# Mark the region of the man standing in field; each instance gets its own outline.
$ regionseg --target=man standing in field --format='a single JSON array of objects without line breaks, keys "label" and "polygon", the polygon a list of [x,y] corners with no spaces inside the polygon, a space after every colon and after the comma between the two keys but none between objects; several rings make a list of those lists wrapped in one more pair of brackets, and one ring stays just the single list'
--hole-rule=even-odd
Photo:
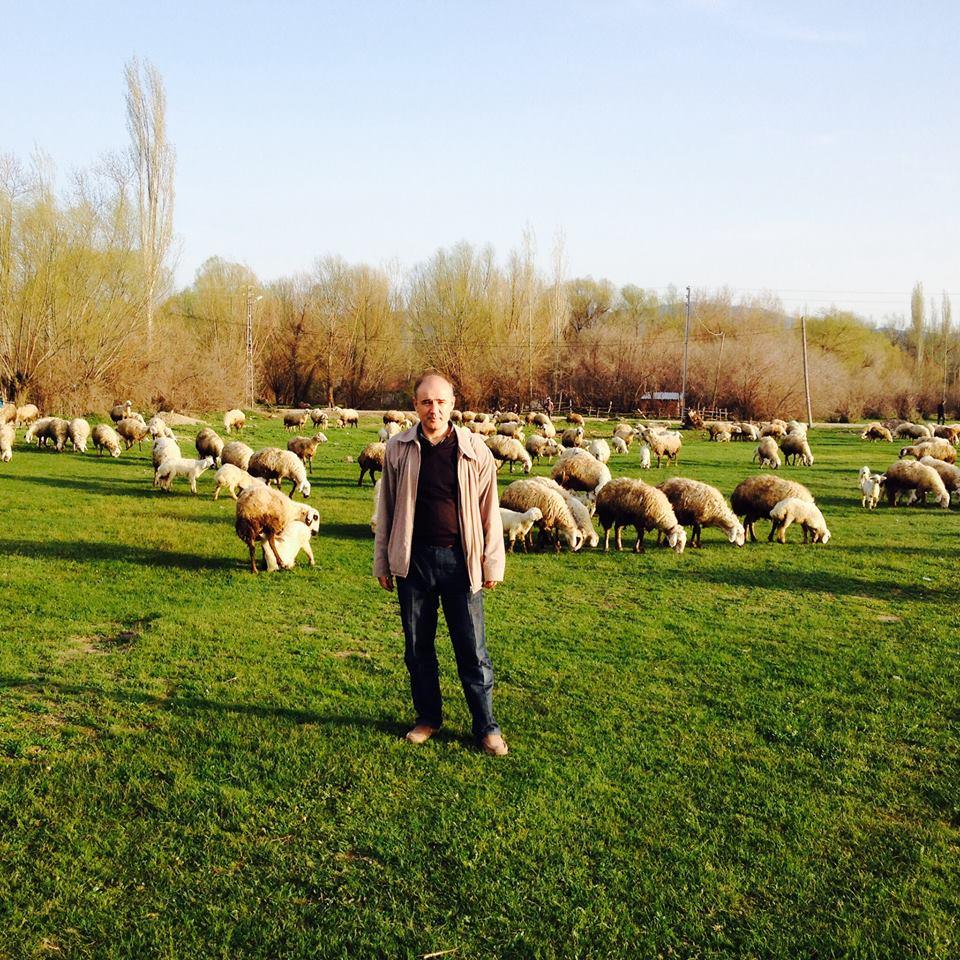
[{"label": "man standing in field", "polygon": [[442,722],[442,703],[435,643],[439,604],[443,607],[466,700],[472,716],[474,738],[487,753],[501,757],[509,752],[492,711],[493,670],[485,642],[483,590],[491,590],[504,578],[505,558],[494,459],[481,437],[448,422],[455,403],[452,384],[438,373],[421,375],[414,387],[414,405],[421,422],[387,441],[376,526],[374,573],[383,589],[392,591],[396,580],[416,722],[405,738],[412,743],[422,744],[437,732]]}]

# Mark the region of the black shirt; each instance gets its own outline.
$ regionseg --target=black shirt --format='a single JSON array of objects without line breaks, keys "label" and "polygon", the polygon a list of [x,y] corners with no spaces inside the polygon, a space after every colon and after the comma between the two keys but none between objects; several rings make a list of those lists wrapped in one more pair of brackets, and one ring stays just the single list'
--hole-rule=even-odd
[{"label": "black shirt", "polygon": [[421,455],[413,531],[414,542],[443,547],[453,547],[459,542],[458,493],[457,473],[458,455],[458,440],[455,432],[451,425],[446,436],[436,444],[432,444],[423,434],[421,426],[417,432]]}]

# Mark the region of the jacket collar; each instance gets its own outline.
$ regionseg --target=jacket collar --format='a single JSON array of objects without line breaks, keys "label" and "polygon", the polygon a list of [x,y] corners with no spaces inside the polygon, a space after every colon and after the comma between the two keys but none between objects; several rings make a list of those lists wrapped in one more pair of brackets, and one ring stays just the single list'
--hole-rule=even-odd
[{"label": "jacket collar", "polygon": [[[472,445],[471,439],[472,435],[468,429],[453,425],[453,429],[456,436],[459,448],[461,454],[469,459],[476,459],[477,455]],[[395,435],[395,439],[399,442],[415,442],[418,438],[418,424],[414,424],[413,426],[404,431]]]}]

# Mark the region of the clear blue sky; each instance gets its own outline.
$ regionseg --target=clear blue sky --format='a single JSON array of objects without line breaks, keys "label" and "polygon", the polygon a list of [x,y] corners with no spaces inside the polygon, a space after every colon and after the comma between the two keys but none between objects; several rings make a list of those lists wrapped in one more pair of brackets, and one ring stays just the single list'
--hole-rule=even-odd
[{"label": "clear blue sky", "polygon": [[533,227],[544,269],[558,229],[564,233],[569,273],[658,288],[671,284],[780,292],[788,310],[834,302],[875,317],[908,310],[909,290],[920,279],[928,295],[960,291],[960,133],[957,118],[960,6],[954,2],[760,2],[756,0],[431,2],[251,3],[30,2],[1,0],[0,16],[0,150],[27,158],[37,146],[48,152],[64,175],[126,145],[123,64],[134,54],[154,62],[166,80],[171,138],[177,149],[178,282],[187,283],[211,254],[248,263],[264,281],[307,268],[317,256],[336,252],[352,262],[414,264],[453,242],[491,243],[502,257]]}]

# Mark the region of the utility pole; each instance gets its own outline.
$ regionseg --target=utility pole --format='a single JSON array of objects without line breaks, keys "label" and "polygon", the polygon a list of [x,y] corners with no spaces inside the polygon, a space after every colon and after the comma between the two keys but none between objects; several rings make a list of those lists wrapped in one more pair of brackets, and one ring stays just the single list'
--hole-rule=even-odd
[{"label": "utility pole", "polygon": [[686,397],[688,370],[688,359],[690,327],[691,297],[691,289],[688,285],[686,288],[686,314],[684,346],[682,380],[681,401],[680,417],[681,419],[681,428],[685,421],[686,415]]},{"label": "utility pole", "polygon": [[262,295],[254,298],[252,286],[248,286],[246,292],[246,318],[245,341],[246,353],[245,376],[245,391],[248,410],[253,408],[255,400],[254,365],[253,336],[253,308],[255,303],[262,299]]},{"label": "utility pole", "polygon": [[812,413],[810,389],[808,365],[806,329],[806,318],[804,309],[804,313],[801,317],[802,348],[803,368],[807,413],[807,425],[812,428]]}]

